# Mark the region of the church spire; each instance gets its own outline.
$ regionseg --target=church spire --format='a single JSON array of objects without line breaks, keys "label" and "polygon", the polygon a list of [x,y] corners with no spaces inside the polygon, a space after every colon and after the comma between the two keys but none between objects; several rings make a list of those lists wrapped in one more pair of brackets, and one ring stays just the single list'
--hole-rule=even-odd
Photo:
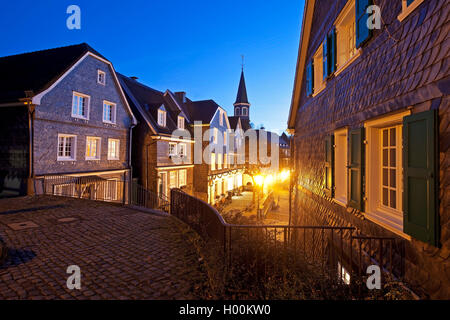
[{"label": "church spire", "polygon": [[236,101],[234,104],[234,106],[241,105],[245,105],[250,106],[250,104],[248,101],[248,100],[245,81],[243,68],[242,68],[240,80]]}]

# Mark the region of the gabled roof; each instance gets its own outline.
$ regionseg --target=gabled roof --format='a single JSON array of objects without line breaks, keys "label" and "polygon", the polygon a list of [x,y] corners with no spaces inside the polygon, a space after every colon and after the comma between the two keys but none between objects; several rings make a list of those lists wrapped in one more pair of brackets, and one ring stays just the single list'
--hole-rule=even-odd
[{"label": "gabled roof", "polygon": [[26,98],[25,91],[31,91],[35,94],[39,93],[47,89],[88,52],[90,52],[106,60],[103,56],[93,49],[86,43],[81,44],[15,55],[3,57],[0,58],[0,103],[11,102],[17,102],[21,99]]},{"label": "gabled roof", "polygon": [[220,107],[214,100],[209,99],[211,100],[193,101],[187,99],[185,104],[187,112],[189,113],[190,120],[193,122],[196,121],[200,121],[205,124],[209,124],[212,120],[215,114]]},{"label": "gabled roof", "polygon": [[302,26],[301,37],[299,46],[297,63],[295,77],[293,92],[289,114],[288,123],[288,129],[294,129],[295,125],[296,117],[300,102],[301,90],[306,62],[306,58],[310,35],[314,11],[315,4],[315,0],[306,0],[303,19]]},{"label": "gabled roof", "polygon": [[240,117],[238,116],[230,116],[228,117],[231,129],[236,130],[237,130],[239,124],[242,129],[242,125],[240,123]]},{"label": "gabled roof", "polygon": [[248,101],[246,86],[245,81],[243,69],[241,73],[240,81],[237,94],[236,101],[234,104],[235,105],[243,104],[250,105],[250,104]]},{"label": "gabled roof", "polygon": [[[182,110],[179,109],[176,103],[172,100],[172,96],[170,91],[163,92],[156,90],[141,83],[136,80],[132,79],[121,74],[117,73],[122,86],[127,95],[130,104],[134,112],[139,113],[150,128],[155,134],[165,134],[169,135],[177,129],[177,118],[179,114],[182,114]],[[162,127],[158,125],[157,120],[158,109],[164,106],[166,113],[166,127]],[[185,119],[187,124],[190,119]]]},{"label": "gabled roof", "polygon": [[287,136],[286,133],[282,132],[284,133],[280,136],[280,144],[284,144],[288,146],[290,145],[290,137]]}]

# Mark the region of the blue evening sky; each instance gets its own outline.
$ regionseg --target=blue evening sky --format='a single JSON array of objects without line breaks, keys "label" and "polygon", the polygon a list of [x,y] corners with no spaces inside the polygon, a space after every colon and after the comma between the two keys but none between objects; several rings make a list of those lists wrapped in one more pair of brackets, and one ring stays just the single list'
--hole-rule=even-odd
[{"label": "blue evening sky", "polygon": [[[136,76],[144,83],[158,90],[186,91],[189,98],[194,100],[213,99],[232,115],[241,69],[241,54],[245,55],[245,72],[248,95],[251,103],[251,121],[257,126],[263,123],[268,130],[285,130],[290,105],[304,4],[304,0],[268,1],[238,0],[195,0],[95,1],[74,0],[20,1],[2,1],[0,8],[0,56],[8,55],[86,42],[112,62],[117,71],[129,76]],[[68,30],[66,26],[66,9],[71,3],[81,7],[81,30]]]}]

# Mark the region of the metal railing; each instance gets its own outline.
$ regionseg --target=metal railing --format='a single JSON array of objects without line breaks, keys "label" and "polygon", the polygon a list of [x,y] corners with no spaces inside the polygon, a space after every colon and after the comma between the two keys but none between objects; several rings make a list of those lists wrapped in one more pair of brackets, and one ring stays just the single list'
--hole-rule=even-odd
[{"label": "metal railing", "polygon": [[133,182],[131,188],[131,204],[134,205],[150,209],[156,209],[161,210],[168,213],[170,210],[170,203],[168,198],[162,195],[153,192],[136,183]]},{"label": "metal railing", "polygon": [[47,176],[43,178],[43,193],[47,195],[53,195],[77,198],[110,202],[123,203],[126,201],[126,190],[127,182],[120,180],[113,179],[109,180],[98,177],[83,177],[61,176]]},{"label": "metal railing", "polygon": [[[223,252],[224,261],[227,267],[231,267],[235,257],[245,256],[247,261],[258,261],[261,250],[271,249],[271,258],[280,262],[278,265],[288,269],[290,264],[295,265],[295,261],[300,258],[316,268],[320,268],[320,272],[329,274],[333,277],[337,276],[339,281],[344,281],[338,269],[338,265],[344,267],[351,275],[352,279],[360,279],[366,276],[366,268],[370,265],[378,265],[383,273],[392,275],[399,280],[404,273],[404,262],[403,243],[400,239],[356,235],[356,229],[352,227],[328,226],[299,226],[277,225],[235,225],[226,223],[218,211],[207,203],[174,188],[171,192],[171,214],[192,227],[204,239],[209,242],[214,242]],[[265,274],[269,268],[266,263],[263,267]],[[272,263],[270,268],[276,267],[278,263]]]}]

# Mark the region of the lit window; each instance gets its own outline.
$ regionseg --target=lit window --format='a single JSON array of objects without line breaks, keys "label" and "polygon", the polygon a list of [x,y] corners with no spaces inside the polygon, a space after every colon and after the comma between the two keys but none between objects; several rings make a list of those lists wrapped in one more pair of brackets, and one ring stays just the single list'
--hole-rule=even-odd
[{"label": "lit window", "polygon": [[120,140],[116,139],[108,139],[108,160],[119,160],[119,146]]},{"label": "lit window", "polygon": [[169,178],[169,187],[170,189],[175,188],[177,188],[177,171],[170,171]]},{"label": "lit window", "polygon": [[173,156],[177,155],[177,144],[175,143],[169,143],[169,156]]},{"label": "lit window", "polygon": [[184,130],[185,126],[185,118],[181,116],[178,116],[178,128]]},{"label": "lit window", "polygon": [[357,54],[356,43],[356,33],[355,26],[356,22],[355,13],[355,0],[350,0],[344,8],[339,16],[336,21],[337,47],[337,61],[338,69],[345,66],[347,62],[353,58]]},{"label": "lit window", "polygon": [[162,127],[166,127],[166,111],[163,105],[162,107],[158,109],[158,125]]},{"label": "lit window", "polygon": [[72,135],[58,135],[58,150],[57,159],[58,161],[71,160],[75,160],[76,148],[76,136]]},{"label": "lit window", "polygon": [[186,155],[186,144],[182,143],[181,142],[178,146],[179,150],[179,156],[181,157],[185,157]]},{"label": "lit window", "polygon": [[104,101],[103,104],[103,122],[110,123],[115,123],[116,121],[116,104],[110,102]]},{"label": "lit window", "polygon": [[335,146],[334,150],[335,156],[334,168],[335,174],[335,200],[336,200],[343,205],[347,205],[347,129],[342,129],[335,132],[334,142]]},{"label": "lit window", "polygon": [[105,85],[106,81],[106,73],[100,70],[98,70],[97,82],[100,84]]},{"label": "lit window", "polygon": [[224,146],[227,146],[227,133],[225,130],[223,133],[223,138]]},{"label": "lit window", "polygon": [[213,172],[216,168],[216,160],[215,153],[211,153],[211,169]]},{"label": "lit window", "polygon": [[223,158],[224,162],[224,167],[225,169],[228,168],[228,155],[226,154],[225,153]]},{"label": "lit window", "polygon": [[338,273],[341,280],[344,284],[349,285],[351,280],[350,273],[342,266],[340,262],[338,262]]},{"label": "lit window", "polygon": [[382,150],[381,155],[381,161],[382,191],[381,190],[382,198],[382,205],[393,209],[397,209],[397,200],[399,192],[398,191],[397,182],[398,174],[397,176],[398,165],[397,160],[399,156],[400,149],[397,145],[397,136],[399,133],[399,127],[393,127],[389,128],[381,129],[381,136],[382,142],[381,146]]},{"label": "lit window", "polygon": [[90,97],[87,95],[82,94],[73,92],[72,114],[72,117],[79,118],[87,120],[89,117],[89,107]]},{"label": "lit window", "polygon": [[101,138],[95,137],[87,137],[86,142],[86,160],[99,160],[100,158],[100,148]]},{"label": "lit window", "polygon": [[220,152],[218,155],[218,162],[217,160],[218,166],[218,170],[221,170],[222,168],[223,156]]},{"label": "lit window", "polygon": [[182,187],[187,185],[187,170],[185,169],[179,171],[179,187]]},{"label": "lit window", "polygon": [[323,79],[323,67],[323,45],[322,43],[314,55],[314,93],[315,95],[325,88],[325,82]]}]

